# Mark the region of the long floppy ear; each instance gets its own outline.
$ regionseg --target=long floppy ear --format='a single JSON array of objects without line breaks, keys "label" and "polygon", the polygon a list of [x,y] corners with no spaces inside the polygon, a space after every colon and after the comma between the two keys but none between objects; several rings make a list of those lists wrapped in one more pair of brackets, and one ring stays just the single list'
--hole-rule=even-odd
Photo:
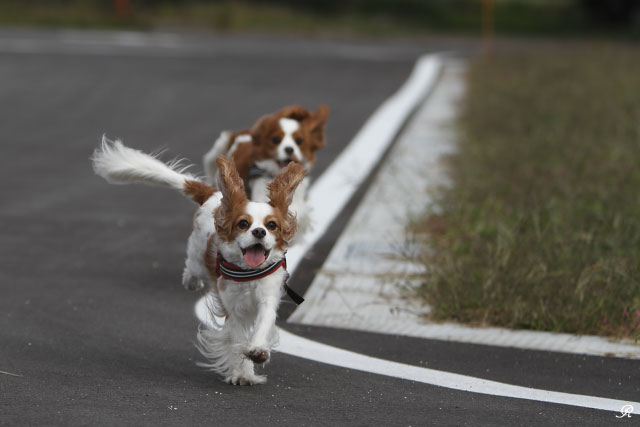
[{"label": "long floppy ear", "polygon": [[311,138],[311,148],[315,151],[325,146],[324,128],[330,112],[329,107],[323,104],[318,107],[317,111],[313,113],[310,117],[303,122],[303,126],[308,127]]},{"label": "long floppy ear", "polygon": [[297,105],[292,105],[284,107],[274,114],[281,117],[288,118],[298,121],[302,121],[308,118],[312,114],[308,110],[301,106],[296,104]]},{"label": "long floppy ear", "polygon": [[223,197],[221,201],[221,206],[225,211],[230,212],[234,206],[240,206],[245,204],[248,200],[247,198],[243,181],[240,177],[234,161],[230,158],[224,157],[218,157],[216,161],[218,166],[217,185],[222,193]]},{"label": "long floppy ear", "polygon": [[277,175],[272,182],[268,184],[269,196],[269,200],[271,205],[279,209],[284,214],[288,213],[288,208],[292,201],[294,192],[295,190],[306,174],[306,170],[298,163],[291,162],[284,171]]}]

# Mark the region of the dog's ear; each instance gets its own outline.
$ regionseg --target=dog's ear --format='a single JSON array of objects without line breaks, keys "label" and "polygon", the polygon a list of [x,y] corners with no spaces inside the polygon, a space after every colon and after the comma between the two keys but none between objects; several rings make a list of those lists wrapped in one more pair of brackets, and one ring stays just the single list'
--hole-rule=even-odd
[{"label": "dog's ear", "polygon": [[247,198],[243,181],[240,177],[233,159],[225,157],[218,157],[216,161],[218,166],[217,185],[222,193],[223,197],[221,201],[221,207],[228,212],[232,211],[234,206],[236,207],[244,205],[248,200]]},{"label": "dog's ear", "polygon": [[262,141],[269,132],[270,128],[274,126],[277,121],[274,115],[265,115],[258,119],[250,129],[249,132],[253,145],[257,146],[261,145],[263,141]]},{"label": "dog's ear", "polygon": [[300,122],[310,117],[310,112],[302,106],[298,105],[291,105],[283,108],[275,114],[281,117],[292,119]]},{"label": "dog's ear", "polygon": [[324,128],[330,112],[328,105],[320,105],[317,110],[317,111],[310,115],[310,117],[304,120],[303,124],[308,130],[311,140],[311,149],[315,151],[325,146],[325,141]]},{"label": "dog's ear", "polygon": [[306,170],[299,164],[294,162],[290,162],[284,171],[277,175],[274,179],[268,186],[270,204],[274,207],[280,209],[283,214],[287,213],[289,205],[291,204],[293,196],[295,190],[306,174]]}]

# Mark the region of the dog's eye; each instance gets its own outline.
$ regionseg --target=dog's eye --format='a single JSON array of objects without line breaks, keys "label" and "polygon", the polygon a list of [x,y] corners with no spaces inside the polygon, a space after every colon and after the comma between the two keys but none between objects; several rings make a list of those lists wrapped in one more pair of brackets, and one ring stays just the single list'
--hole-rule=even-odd
[{"label": "dog's eye", "polygon": [[295,140],[295,142],[299,145],[301,145],[303,142],[303,138],[299,137],[298,136]]},{"label": "dog's eye", "polygon": [[248,221],[244,219],[243,219],[239,221],[237,225],[239,229],[247,229],[250,225]]},{"label": "dog's eye", "polygon": [[266,225],[267,228],[271,230],[275,230],[277,228],[277,224],[273,221],[269,221]]},{"label": "dog's eye", "polygon": [[279,144],[281,142],[281,138],[277,136],[272,138],[272,142],[275,144]]}]

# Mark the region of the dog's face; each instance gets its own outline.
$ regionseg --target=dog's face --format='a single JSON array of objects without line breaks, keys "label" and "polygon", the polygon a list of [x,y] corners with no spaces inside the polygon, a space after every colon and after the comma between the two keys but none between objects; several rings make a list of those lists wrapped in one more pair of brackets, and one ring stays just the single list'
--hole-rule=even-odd
[{"label": "dog's face", "polygon": [[214,213],[217,246],[224,259],[244,269],[262,268],[282,258],[285,250],[293,236],[296,228],[296,218],[287,211],[295,189],[305,175],[304,167],[294,163],[286,167],[269,186],[269,203],[252,202],[247,199],[243,183],[238,174],[233,160],[221,157],[217,161],[219,170],[218,186],[223,195],[221,204]]},{"label": "dog's face", "polygon": [[250,131],[251,139],[253,143],[255,160],[257,166],[273,174],[277,174],[290,163],[297,163],[309,170],[315,161],[316,151],[325,146],[324,129],[329,112],[328,106],[321,105],[316,112],[310,112],[299,105],[293,105],[259,119]]}]

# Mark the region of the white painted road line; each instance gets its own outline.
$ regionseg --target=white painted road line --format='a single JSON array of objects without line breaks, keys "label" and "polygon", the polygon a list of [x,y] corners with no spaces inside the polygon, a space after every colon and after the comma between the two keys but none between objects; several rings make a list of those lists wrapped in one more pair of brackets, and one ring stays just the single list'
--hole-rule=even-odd
[{"label": "white painted road line", "polygon": [[[300,358],[331,365],[381,375],[462,391],[512,398],[529,400],[609,411],[619,413],[625,407],[631,413],[640,415],[640,402],[636,402],[536,389],[508,384],[475,377],[405,364],[372,357],[320,343],[296,335],[278,327],[280,337],[279,344],[275,351]],[[209,312],[203,298],[196,305],[196,315],[203,324],[210,325]]]},{"label": "white painted road line", "polygon": [[[409,115],[435,84],[442,66],[440,58],[435,54],[420,56],[409,78],[398,91],[383,103],[368,120],[340,155],[313,184],[308,195],[308,203],[311,213],[313,228],[305,237],[304,241],[289,249],[287,256],[287,268],[292,275],[306,253],[324,233],[374,167],[394,139]],[[209,324],[206,295],[196,303],[195,310],[196,315],[204,324]]]},{"label": "white painted road line", "polygon": [[[406,240],[406,218],[414,218],[422,213],[433,200],[427,190],[450,182],[442,158],[456,150],[455,121],[460,100],[465,88],[466,64],[457,60],[444,58],[442,72],[437,84],[403,129],[356,209],[334,244],[323,265],[304,295],[306,302],[296,308],[286,321],[294,323],[459,342],[567,353],[640,359],[640,346],[630,341],[616,341],[605,337],[488,327],[471,327],[453,322],[429,323],[423,320],[429,309],[422,301],[406,298],[397,281],[410,282],[409,276],[424,272],[424,265],[398,260],[399,249]],[[379,224],[385,224],[384,232],[371,233]]]},{"label": "white painted road line", "polygon": [[[323,234],[373,168],[394,138],[408,116],[435,83],[442,65],[437,55],[421,57],[409,79],[398,92],[380,106],[339,157],[314,184],[309,194],[309,202],[313,209],[314,229],[302,244],[292,248],[288,254],[288,265],[291,271],[295,270],[304,255]],[[283,353],[326,364],[463,391],[506,397],[582,407],[619,413],[624,408],[635,414],[640,414],[640,402],[634,402],[536,389],[502,383],[464,375],[429,369],[371,357],[306,339],[280,329],[280,344],[277,350]],[[211,324],[205,296],[197,302],[195,309],[196,315],[203,324]]]},{"label": "white painted road line", "polygon": [[451,389],[490,395],[568,405],[620,413],[623,407],[628,408],[630,413],[640,414],[640,402],[634,402],[590,396],[550,391],[512,385],[464,375],[446,372],[389,361],[368,356],[323,344],[303,338],[280,329],[280,344],[277,351],[287,354],[331,365],[428,384]]},{"label": "white painted road line", "polygon": [[409,78],[399,90],[382,104],[368,120],[340,155],[313,184],[309,192],[308,201],[311,211],[313,228],[305,237],[303,242],[291,248],[287,255],[287,264],[290,274],[294,272],[299,263],[307,252],[324,233],[361,184],[366,178],[394,139],[409,115],[434,85],[441,69],[441,61],[437,55],[426,55],[419,58]]}]

